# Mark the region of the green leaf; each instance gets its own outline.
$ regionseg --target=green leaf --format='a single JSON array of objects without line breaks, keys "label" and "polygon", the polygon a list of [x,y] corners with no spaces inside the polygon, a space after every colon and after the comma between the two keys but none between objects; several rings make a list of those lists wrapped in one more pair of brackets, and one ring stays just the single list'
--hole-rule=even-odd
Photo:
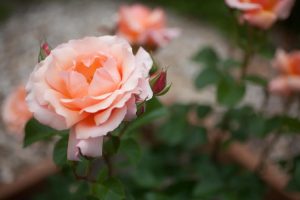
[{"label": "green leaf", "polygon": [[108,179],[106,182],[105,181],[103,185],[108,188],[109,188],[109,190],[113,192],[114,193],[115,193],[120,196],[123,197],[125,196],[125,192],[122,184],[118,179],[114,178],[112,178]]},{"label": "green leaf", "polygon": [[208,105],[198,105],[196,109],[197,113],[197,116],[200,118],[204,118],[212,112],[212,108]]},{"label": "green leaf", "polygon": [[299,158],[295,158],[294,160],[295,164],[294,162],[294,168],[292,172],[292,177],[288,184],[286,189],[288,190],[286,191],[292,191],[297,192],[295,191],[299,192],[300,190],[300,163]]},{"label": "green leaf", "polygon": [[249,81],[249,82],[263,87],[267,87],[268,83],[268,81],[264,78],[260,76],[254,75],[247,75],[245,78],[245,80]]},{"label": "green leaf", "polygon": [[170,109],[170,115],[168,121],[161,126],[158,136],[158,138],[162,140],[167,144],[171,145],[171,146],[179,144],[183,139],[186,135],[186,129],[188,125],[187,120],[187,114],[189,107],[184,105],[173,105]]},{"label": "green leaf", "polygon": [[103,149],[104,151],[104,155],[108,155],[111,156],[117,153],[120,146],[120,141],[119,137],[115,136],[111,136],[113,135],[109,136],[107,141],[105,141]]},{"label": "green leaf", "polygon": [[67,155],[68,141],[68,137],[64,136],[66,137],[62,137],[55,145],[53,152],[53,160],[56,165],[61,166],[62,166],[67,163]]},{"label": "green leaf", "polygon": [[124,200],[125,198],[125,192],[123,186],[121,182],[115,178],[110,178],[101,184],[97,183],[92,185],[92,190],[93,196],[97,197],[100,200]]},{"label": "green leaf", "polygon": [[129,159],[131,163],[136,164],[137,164],[141,157],[141,151],[139,146],[135,140],[130,138],[129,138],[121,141],[120,152],[124,153]]},{"label": "green leaf", "polygon": [[159,118],[168,114],[168,110],[161,104],[157,98],[153,97],[152,99],[145,103],[147,104],[146,109],[145,113],[144,113],[135,119],[134,121],[130,122],[128,126],[125,131],[124,135],[128,135],[133,132],[140,127],[144,125],[149,123],[154,120],[159,119]]},{"label": "green leaf", "polygon": [[212,84],[216,84],[220,81],[221,77],[221,76],[220,72],[216,69],[212,68],[205,68],[204,70],[200,72],[198,76],[196,77],[195,82],[195,86],[199,89],[200,89]]},{"label": "green leaf", "polygon": [[228,70],[232,68],[240,67],[241,65],[241,63],[235,60],[231,59],[227,59],[221,62],[221,66],[226,70]]},{"label": "green leaf", "polygon": [[208,140],[207,136],[207,132],[205,128],[204,127],[196,126],[191,126],[187,128],[187,132],[188,131],[184,139],[184,144],[186,149],[190,149],[198,147],[201,145],[206,144]]},{"label": "green leaf", "polygon": [[230,107],[234,106],[240,102],[244,96],[245,92],[245,85],[242,83],[238,83],[233,80],[229,78],[223,78],[219,83],[217,89],[217,99],[220,104],[223,105]]},{"label": "green leaf", "polygon": [[194,196],[201,197],[210,197],[214,196],[221,190],[223,185],[222,184],[220,181],[215,181],[203,180],[202,182],[196,185],[193,191]]},{"label": "green leaf", "polygon": [[58,131],[56,130],[41,124],[36,120],[33,117],[32,119],[28,121],[25,127],[25,135],[24,142],[23,146],[26,147],[38,141],[42,140],[46,140],[57,134],[64,134],[67,132],[65,131]]},{"label": "green leaf", "polygon": [[216,65],[219,61],[219,57],[215,51],[212,47],[204,47],[194,55],[192,59],[197,62],[202,63],[203,63],[207,66],[205,67],[215,67]]}]

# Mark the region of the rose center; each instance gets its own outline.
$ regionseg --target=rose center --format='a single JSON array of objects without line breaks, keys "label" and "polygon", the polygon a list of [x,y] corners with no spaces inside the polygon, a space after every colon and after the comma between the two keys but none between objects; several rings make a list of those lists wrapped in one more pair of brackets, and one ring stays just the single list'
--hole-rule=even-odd
[{"label": "rose center", "polygon": [[87,82],[89,82],[89,84],[92,80],[96,70],[101,67],[103,66],[103,64],[107,59],[105,56],[101,55],[97,55],[92,61],[92,62],[88,64],[85,62],[81,60],[77,62],[76,63],[75,68],[74,70],[80,73],[86,78]]}]

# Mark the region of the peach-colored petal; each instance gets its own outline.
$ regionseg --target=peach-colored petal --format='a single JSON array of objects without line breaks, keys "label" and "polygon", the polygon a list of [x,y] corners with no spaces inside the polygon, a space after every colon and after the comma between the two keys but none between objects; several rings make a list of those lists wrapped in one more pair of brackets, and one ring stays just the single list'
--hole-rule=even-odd
[{"label": "peach-colored petal", "polygon": [[68,147],[67,156],[68,160],[80,161],[80,152],[83,156],[94,157],[99,157],[102,155],[103,137],[99,137],[86,139],[82,140],[76,138],[76,133],[74,129],[71,129],[69,136]]},{"label": "peach-colored petal", "polygon": [[275,68],[285,73],[288,73],[290,71],[289,66],[289,60],[287,55],[285,51],[281,49],[278,49],[276,52],[274,61],[272,62],[274,63],[272,63]]},{"label": "peach-colored petal", "polygon": [[126,121],[130,121],[134,119],[135,117],[136,119],[136,113],[137,111],[136,100],[134,96],[132,97],[131,98],[129,101],[128,100],[126,105],[127,107],[127,112],[125,118]]},{"label": "peach-colored petal", "polygon": [[271,81],[269,85],[269,90],[272,94],[273,93],[281,95],[285,95],[285,96],[290,94],[290,89],[288,85],[288,83],[286,77],[278,77],[280,78],[276,78]]},{"label": "peach-colored petal", "polygon": [[239,0],[225,0],[226,3],[229,7],[234,8],[241,10],[251,10],[260,9],[261,7],[260,5],[255,3],[251,3],[251,1],[247,2],[242,2]]},{"label": "peach-colored petal", "polygon": [[64,82],[65,83],[67,92],[70,97],[75,98],[82,97],[87,95],[88,89],[89,86],[87,81],[83,75],[75,71],[70,71],[72,72],[65,72],[62,74]]},{"label": "peach-colored petal", "polygon": [[103,123],[108,120],[113,110],[117,108],[121,108],[125,106],[127,102],[131,99],[132,94],[128,93],[122,96],[118,96],[120,97],[116,99],[108,109],[101,111],[100,111],[97,113],[96,113],[94,118],[96,125],[99,125]]},{"label": "peach-colored petal", "polygon": [[275,11],[280,19],[285,19],[289,17],[287,16],[289,16],[293,6],[295,2],[295,0],[283,0],[279,1],[275,9]]},{"label": "peach-colored petal", "polygon": [[123,108],[113,110],[109,119],[104,123],[99,126],[96,126],[96,125],[93,118],[88,118],[80,122],[75,126],[75,130],[77,138],[80,139],[85,139],[99,137],[103,136],[117,128],[125,117],[127,108],[123,106]]},{"label": "peach-colored petal", "polygon": [[[93,96],[97,96],[112,92],[117,89],[117,85],[118,86],[114,81],[114,80],[108,72],[103,68],[98,68],[100,69],[97,69],[92,81],[89,87],[89,89],[88,93]],[[99,87],[100,86],[102,87]]]},{"label": "peach-colored petal", "polygon": [[66,122],[64,118],[56,113],[46,105],[43,105],[39,104],[33,95],[34,94],[29,94],[28,96],[27,94],[26,100],[30,111],[33,112],[33,115],[40,123],[45,124],[54,128],[58,130],[63,130],[67,128]]},{"label": "peach-colored petal", "polygon": [[151,46],[155,47],[163,45],[170,41],[174,37],[169,37],[165,34],[166,24],[166,17],[164,12],[162,9],[158,8],[151,10],[148,8],[139,4],[129,6],[122,6],[119,11],[118,22],[118,27],[117,34],[122,37],[128,40],[132,44]]},{"label": "peach-colored petal", "polygon": [[25,101],[26,91],[25,92],[25,87],[21,85],[17,88],[4,100],[2,114],[3,121],[8,131],[12,133],[20,134],[21,138],[24,132],[24,127],[28,120],[32,117],[32,113],[28,110],[28,107]]},{"label": "peach-colored petal", "polygon": [[271,27],[276,20],[277,18],[277,16],[272,12],[264,11],[263,10],[253,13],[244,14],[243,17],[244,19],[253,25],[254,25],[263,29],[267,29]]}]

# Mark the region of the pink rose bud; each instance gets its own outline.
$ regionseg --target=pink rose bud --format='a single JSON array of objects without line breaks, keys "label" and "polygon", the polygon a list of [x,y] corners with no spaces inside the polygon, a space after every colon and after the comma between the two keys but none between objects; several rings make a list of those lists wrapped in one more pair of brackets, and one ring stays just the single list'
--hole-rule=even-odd
[{"label": "pink rose bud", "polygon": [[140,4],[130,6],[122,6],[119,11],[118,16],[118,21],[117,34],[122,37],[126,39],[133,45],[143,46],[147,49],[155,50],[157,46],[158,47],[166,45],[171,40],[179,35],[180,31],[175,28],[166,28],[166,20],[165,13],[162,9],[158,8],[152,10]]},{"label": "pink rose bud", "polygon": [[295,51],[290,53],[286,53],[286,52],[282,50],[278,50],[274,59],[273,64],[274,68],[278,70],[280,74],[279,76],[275,78],[270,82],[269,87],[270,92],[286,96],[287,95],[291,94],[293,92],[300,92],[300,51]]},{"label": "pink rose bud", "polygon": [[162,71],[154,75],[154,76],[150,82],[151,82],[152,89],[153,93],[157,96],[160,96],[164,94],[169,90],[170,86],[166,86],[167,82],[167,75],[166,71]]},{"label": "pink rose bud", "polygon": [[141,47],[135,55],[130,45],[126,40],[116,36],[104,36],[100,37],[86,37],[82,39],[72,40],[53,49],[46,59],[42,62],[38,63],[31,75],[26,88],[28,92],[26,99],[30,109],[33,113],[35,118],[41,123],[58,130],[70,129],[67,155],[69,160],[80,160],[80,155],[90,157],[98,157],[102,155],[102,151],[103,139],[108,133],[113,131],[124,121],[131,120],[136,117],[137,107],[135,103],[150,100],[153,95],[149,82],[149,72],[153,64],[153,62],[148,52]]},{"label": "pink rose bud", "polygon": [[51,49],[48,43],[46,42],[45,42],[40,46],[40,50],[38,60],[39,62],[43,60],[51,53]]},{"label": "pink rose bud", "polygon": [[3,121],[8,131],[11,133],[18,134],[19,138],[23,138],[24,134],[24,129],[25,125],[30,118],[32,117],[32,113],[28,110],[28,107],[25,101],[26,93],[25,88],[24,86],[20,86],[14,90],[5,100],[3,104],[2,115]]},{"label": "pink rose bud", "polygon": [[258,27],[262,29],[267,29],[271,27],[278,19],[284,19],[288,18],[289,15],[292,8],[294,4],[295,0],[267,0],[269,1],[263,0],[225,0],[226,4],[230,7],[241,11],[240,19],[241,23],[245,21],[252,25]]}]

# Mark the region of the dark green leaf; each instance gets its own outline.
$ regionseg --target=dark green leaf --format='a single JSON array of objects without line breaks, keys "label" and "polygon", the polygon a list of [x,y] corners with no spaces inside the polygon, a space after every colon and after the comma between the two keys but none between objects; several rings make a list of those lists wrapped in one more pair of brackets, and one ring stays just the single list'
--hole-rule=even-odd
[{"label": "dark green leaf", "polygon": [[211,68],[207,68],[200,72],[200,73],[196,78],[195,82],[195,86],[199,89],[200,89],[206,86],[213,84],[217,84],[220,80],[221,76],[219,71],[217,69]]},{"label": "dark green leaf", "polygon": [[203,63],[207,66],[205,67],[214,67],[219,62],[219,58],[217,54],[213,48],[211,47],[204,47],[194,55],[192,59],[197,62]]},{"label": "dark green leaf", "polygon": [[161,104],[157,98],[153,97],[151,100],[146,103],[146,111],[136,119],[132,122],[131,121],[125,131],[124,135],[128,135],[129,134],[138,128],[144,125],[149,123],[154,120],[159,119],[159,118],[168,114],[167,109]]},{"label": "dark green leaf", "polygon": [[294,159],[294,168],[292,172],[292,177],[288,184],[286,189],[289,191],[299,192],[300,190],[300,163],[299,158],[295,158],[297,159]]},{"label": "dark green leaf", "polygon": [[212,109],[209,105],[198,105],[196,109],[197,111],[197,116],[200,118],[204,118],[211,113]]},{"label": "dark green leaf", "polygon": [[254,75],[248,75],[245,77],[245,81],[246,80],[252,83],[260,86],[265,87],[268,85],[268,81],[264,78],[260,76]]},{"label": "dark green leaf", "polygon": [[140,160],[141,156],[141,151],[139,146],[135,140],[130,138],[126,139],[121,141],[120,152],[124,153],[129,159],[131,162],[131,163],[135,164]]},{"label": "dark green leaf", "polygon": [[241,63],[235,60],[231,59],[227,59],[223,61],[222,60],[221,66],[222,64],[222,67],[226,70],[237,67],[240,67]]},{"label": "dark green leaf", "polygon": [[231,107],[234,106],[240,102],[244,96],[245,92],[245,85],[242,83],[238,83],[233,80],[229,78],[224,78],[219,82],[217,90],[217,99],[220,104]]},{"label": "dark green leaf", "polygon": [[32,119],[28,121],[25,127],[25,134],[24,143],[24,147],[26,147],[38,141],[42,140],[46,140],[57,134],[64,134],[67,132],[65,131],[58,131],[56,130],[41,124],[36,120],[33,117]]},{"label": "dark green leaf", "polygon": [[107,141],[104,142],[104,148],[103,146],[104,154],[104,155],[108,155],[111,156],[117,153],[120,146],[120,140],[118,136],[111,136],[113,135],[109,136]]},{"label": "dark green leaf", "polygon": [[67,163],[67,155],[68,141],[68,137],[64,136],[56,143],[53,152],[53,160],[56,165],[61,166],[62,166]]}]

